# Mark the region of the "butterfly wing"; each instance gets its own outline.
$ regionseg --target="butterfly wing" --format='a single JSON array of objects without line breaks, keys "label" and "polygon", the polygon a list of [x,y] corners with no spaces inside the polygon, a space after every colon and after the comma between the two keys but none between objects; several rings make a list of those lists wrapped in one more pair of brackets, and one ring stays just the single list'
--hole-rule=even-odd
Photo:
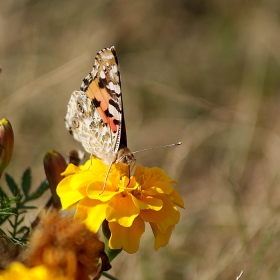
[{"label": "butterfly wing", "polygon": [[107,163],[116,161],[116,154],[120,147],[121,138],[126,144],[125,126],[122,132],[122,124],[124,125],[122,106],[121,84],[117,58],[114,47],[106,48],[97,53],[92,71],[84,78],[79,91],[74,91],[71,96],[69,103],[65,120],[67,128],[77,141],[82,143],[86,151],[100,158]]}]

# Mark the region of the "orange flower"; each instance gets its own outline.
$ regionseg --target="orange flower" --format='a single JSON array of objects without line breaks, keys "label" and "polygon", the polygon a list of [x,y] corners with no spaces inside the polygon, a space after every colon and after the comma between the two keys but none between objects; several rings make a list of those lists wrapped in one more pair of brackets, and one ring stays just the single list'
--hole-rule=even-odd
[{"label": "orange flower", "polygon": [[[32,267],[44,266],[55,275],[64,276],[68,279],[77,279],[81,280],[88,279],[89,275],[97,277],[104,271],[110,270],[111,266],[104,251],[105,244],[99,240],[98,236],[87,229],[84,224],[79,221],[73,221],[72,215],[65,215],[65,213],[59,213],[55,210],[50,212],[44,212],[41,216],[41,220],[39,224],[32,233],[29,244],[29,248],[25,251],[22,258],[25,264]],[[47,279],[56,279],[54,276]]]},{"label": "orange flower", "polygon": [[177,190],[173,188],[172,183],[178,183],[173,180],[161,169],[156,167],[152,168],[147,168],[137,165],[134,175],[128,178],[126,174],[127,167],[122,164],[113,164],[106,182],[105,192],[101,193],[108,168],[100,159],[93,158],[84,165],[79,167],[70,164],[62,175],[67,176],[59,184],[57,188],[57,192],[60,197],[63,209],[72,209],[76,206],[75,218],[84,222],[91,231],[97,232],[104,220],[107,220],[111,234],[108,245],[112,249],[122,249],[129,253],[134,253],[138,250],[141,237],[145,230],[145,222],[149,222],[153,230],[155,238],[154,250],[167,245],[173,229],[180,219],[180,214],[176,206],[184,207],[183,201]]}]

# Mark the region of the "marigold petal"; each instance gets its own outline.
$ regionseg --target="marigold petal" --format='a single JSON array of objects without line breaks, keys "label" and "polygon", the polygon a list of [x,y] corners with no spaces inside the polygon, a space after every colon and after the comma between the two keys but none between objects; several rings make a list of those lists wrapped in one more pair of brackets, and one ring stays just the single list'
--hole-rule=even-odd
[{"label": "marigold petal", "polygon": [[178,223],[180,219],[180,213],[175,205],[167,198],[162,196],[163,206],[161,210],[160,211],[146,210],[142,210],[140,213],[141,218],[145,221],[148,222],[155,222],[162,233],[166,232],[169,226],[174,225]]},{"label": "marigold petal", "polygon": [[75,215],[75,219],[77,219],[85,223],[88,229],[93,232],[96,233],[99,229],[101,225],[105,218],[105,211],[107,206],[108,205],[97,200],[93,200],[86,197],[86,198],[82,199],[77,205],[77,207]]},{"label": "marigold petal", "polygon": [[92,199],[96,199],[104,202],[107,201],[108,201],[119,192],[115,186],[112,186],[112,184],[106,183],[106,185],[105,189],[103,193],[101,193],[104,185],[104,182],[103,182],[97,181],[99,182],[92,182],[87,188],[87,193],[88,197]]},{"label": "marigold petal", "polygon": [[76,166],[73,164],[69,164],[64,172],[61,173],[62,176],[67,176],[78,173],[80,172],[80,168]]},{"label": "marigold petal", "polygon": [[186,208],[184,206],[184,202],[178,190],[176,189],[174,189],[172,193],[169,196],[171,200],[172,200],[174,204],[182,208]]},{"label": "marigold petal", "polygon": [[171,185],[171,181],[160,181],[161,177],[159,180],[159,177],[156,181],[156,179],[150,183],[158,189],[161,189],[157,191],[164,193],[165,194],[170,194],[173,190],[173,186]]},{"label": "marigold petal", "polygon": [[[87,166],[86,169],[91,171],[95,173],[100,175],[99,180],[100,178],[103,182],[104,181],[109,168],[110,167],[103,162],[100,159],[91,157],[92,158],[88,161],[86,163],[83,167],[84,170],[86,165]],[[106,179],[109,179],[115,178],[119,179],[122,175],[126,174],[128,169],[127,165],[125,165],[121,163],[117,164],[112,164],[111,168],[110,169],[109,176],[110,177]]]},{"label": "marigold petal", "polygon": [[139,215],[140,211],[135,205],[131,197],[131,194],[126,194],[120,193],[118,194],[117,194],[109,201],[108,206],[106,210],[106,220],[109,222],[116,222],[122,226],[126,227],[130,227],[132,224],[135,218]]},{"label": "marigold petal", "polygon": [[0,272],[0,279],[7,280],[9,279],[14,280],[20,280],[18,279],[25,280],[45,280],[49,279],[66,280],[67,277],[56,275],[55,274],[55,270],[50,271],[46,266],[42,265],[37,266],[30,268],[23,265],[22,263],[14,262],[6,269]]},{"label": "marigold petal", "polygon": [[111,232],[111,236],[109,240],[109,247],[112,249],[121,249],[121,248],[128,253],[132,254],[136,252],[139,249],[140,239],[143,234],[145,230],[145,224],[143,220],[139,217],[136,217],[131,227],[124,227],[114,222],[109,222],[109,227]]},{"label": "marigold petal", "polygon": [[56,190],[58,195],[60,198],[62,206],[62,209],[66,209],[77,202],[85,197],[86,197],[86,189],[73,189],[70,187],[71,177],[73,176],[69,176],[65,178],[58,184],[58,185]]},{"label": "marigold petal", "polygon": [[158,228],[156,223],[150,223],[150,225],[152,229],[153,233],[155,237],[154,249],[157,251],[160,247],[163,247],[167,245],[169,241],[173,230],[175,226],[174,225],[167,228],[166,232],[162,233]]},{"label": "marigold petal", "polygon": [[93,180],[94,177],[95,179],[94,173],[90,171],[83,171],[83,172],[76,174],[72,176],[71,175],[71,179],[70,184],[71,188],[76,189],[83,187],[87,187]]},{"label": "marigold petal", "polygon": [[138,165],[136,169],[134,175],[136,178],[137,182],[141,185],[143,191],[144,190],[148,190],[153,187],[157,188],[161,189],[156,191],[162,193],[169,194],[173,191],[173,187],[171,184],[173,181],[163,170],[157,167],[149,168]]},{"label": "marigold petal", "polygon": [[145,210],[150,209],[155,211],[159,211],[163,206],[163,203],[161,199],[158,199],[151,196],[144,196],[138,197],[132,196],[132,199],[136,207],[140,209],[141,210]]},{"label": "marigold petal", "polygon": [[142,194],[146,196],[154,196],[160,194],[165,194],[161,188],[158,188],[154,186],[151,187],[142,191]]}]

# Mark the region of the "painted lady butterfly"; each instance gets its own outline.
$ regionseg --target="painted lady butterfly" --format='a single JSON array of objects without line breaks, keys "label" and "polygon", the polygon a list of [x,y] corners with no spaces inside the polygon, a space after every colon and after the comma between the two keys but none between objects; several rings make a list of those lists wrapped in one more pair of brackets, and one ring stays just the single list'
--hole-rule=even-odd
[{"label": "painted lady butterfly", "polygon": [[127,147],[127,142],[125,124],[122,100],[120,74],[118,66],[118,61],[114,47],[109,48],[105,48],[98,52],[95,59],[92,71],[84,78],[79,91],[74,91],[71,96],[67,108],[67,113],[65,119],[66,126],[69,131],[77,141],[81,142],[86,151],[90,154],[99,158],[105,163],[109,165],[120,162],[130,166],[135,160],[133,155]]}]

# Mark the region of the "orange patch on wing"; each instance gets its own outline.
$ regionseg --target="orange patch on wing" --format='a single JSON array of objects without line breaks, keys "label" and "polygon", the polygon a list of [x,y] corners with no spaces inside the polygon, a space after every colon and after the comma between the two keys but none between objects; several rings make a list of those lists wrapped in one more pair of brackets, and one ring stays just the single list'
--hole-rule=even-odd
[{"label": "orange patch on wing", "polygon": [[115,118],[110,118],[110,124],[109,124],[111,129],[113,133],[116,133],[117,131],[117,126],[114,122]]},{"label": "orange patch on wing", "polygon": [[94,80],[89,86],[86,92],[87,95],[92,101],[94,98],[100,102],[100,107],[96,108],[101,118],[105,124],[109,123],[110,128],[112,132],[116,133],[117,131],[117,126],[114,122],[115,117],[110,118],[106,116],[105,112],[109,107],[108,108],[109,101],[111,98],[106,89],[102,88],[99,87],[96,80]]},{"label": "orange patch on wing", "polygon": [[105,89],[101,89],[97,84],[96,80],[94,80],[89,86],[86,92],[87,95],[92,101],[94,98],[100,102],[100,107],[97,108],[99,114],[104,123],[109,123],[108,118],[105,114],[104,112],[108,109],[109,99],[111,98]]}]

